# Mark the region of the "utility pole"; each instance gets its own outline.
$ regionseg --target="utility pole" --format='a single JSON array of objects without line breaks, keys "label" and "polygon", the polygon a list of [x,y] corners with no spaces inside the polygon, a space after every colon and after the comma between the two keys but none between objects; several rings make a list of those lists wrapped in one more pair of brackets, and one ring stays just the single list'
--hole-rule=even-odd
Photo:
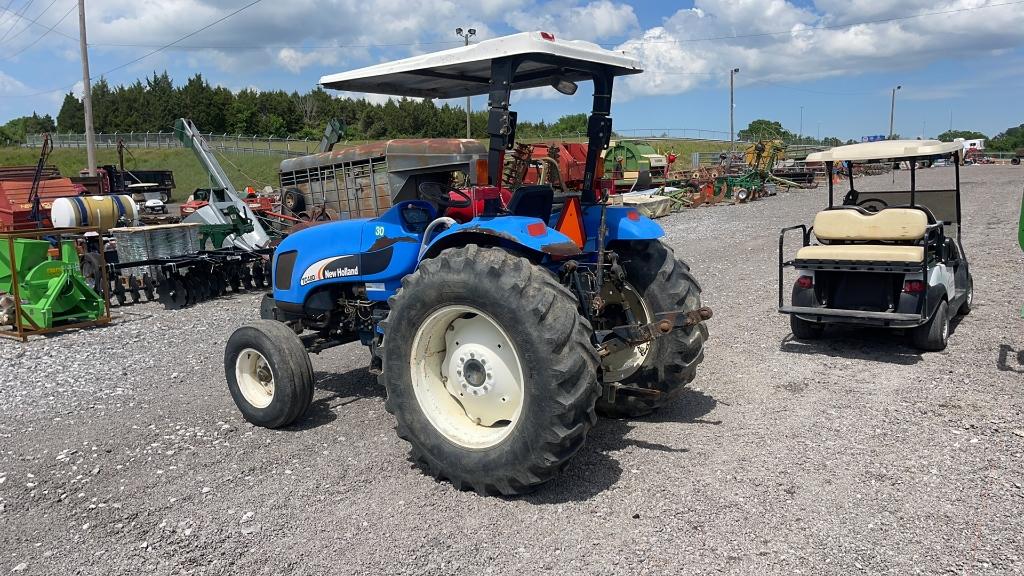
[{"label": "utility pole", "polygon": [[800,119],[798,137],[798,143],[802,138],[803,115],[804,106],[800,105]]},{"label": "utility pole", "polygon": [[[471,136],[471,96],[466,96],[466,138],[470,140]],[[477,31],[473,28],[470,28],[464,32],[461,27],[455,30],[456,34],[465,40],[464,46],[468,46],[470,41],[470,37],[475,35]]]},{"label": "utility pole", "polygon": [[730,151],[734,151],[734,140],[735,142],[734,133],[734,76],[741,70],[738,68],[730,69],[730,109],[729,113],[730,117]]},{"label": "utility pole", "polygon": [[821,123],[819,120],[817,123],[817,135],[816,139],[820,145],[821,140],[820,133]]},{"label": "utility pole", "polygon": [[80,28],[80,46],[83,76],[84,127],[86,136],[88,171],[89,176],[96,176],[96,156],[95,149],[96,145],[93,122],[93,113],[91,95],[91,86],[88,57],[85,9],[85,0],[78,0]]},{"label": "utility pole", "polygon": [[901,89],[901,85],[899,85],[892,89],[891,111],[890,114],[889,137],[890,140],[893,139],[894,131],[894,118],[895,96],[897,91]]}]

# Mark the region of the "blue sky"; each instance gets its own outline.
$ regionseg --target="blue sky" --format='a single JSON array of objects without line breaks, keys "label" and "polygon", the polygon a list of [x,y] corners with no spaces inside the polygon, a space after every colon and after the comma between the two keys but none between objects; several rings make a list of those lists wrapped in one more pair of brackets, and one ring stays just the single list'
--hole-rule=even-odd
[{"label": "blue sky", "polygon": [[[899,83],[895,131],[905,136],[933,136],[951,126],[993,134],[1024,122],[1019,96],[1024,93],[1024,2],[1007,0],[902,0],[699,0],[692,2],[577,0],[546,2],[531,0],[315,0],[263,1],[177,45],[128,66],[121,66],[235,11],[252,0],[87,0],[92,76],[104,75],[113,83],[128,83],[153,71],[167,69],[178,83],[198,71],[211,82],[236,90],[247,87],[306,91],[323,75],[456,45],[455,26],[476,27],[480,39],[529,30],[549,30],[560,38],[589,40],[639,57],[647,72],[620,84],[613,114],[617,131],[634,128],[728,130],[728,70],[737,66],[736,129],[759,117],[777,120],[793,131],[803,134],[852,138],[888,131],[890,90]],[[67,89],[80,89],[76,0],[0,0],[0,45],[0,122],[34,111],[55,114]],[[515,104],[522,118],[553,120],[563,114],[585,110],[591,89],[582,86],[577,98],[524,97]]]}]

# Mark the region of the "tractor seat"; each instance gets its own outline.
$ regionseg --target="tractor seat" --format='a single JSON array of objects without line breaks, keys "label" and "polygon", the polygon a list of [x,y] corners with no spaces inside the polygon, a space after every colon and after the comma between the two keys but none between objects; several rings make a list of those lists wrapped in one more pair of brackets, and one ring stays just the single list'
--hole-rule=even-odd
[{"label": "tractor seat", "polygon": [[923,261],[925,253],[924,247],[921,243],[927,231],[928,216],[924,211],[912,208],[886,208],[872,214],[851,208],[821,211],[816,215],[813,230],[821,245],[807,246],[797,251],[796,260],[904,262],[919,263]]},{"label": "tractor seat", "polygon": [[513,215],[537,218],[547,222],[551,216],[554,199],[553,189],[548,185],[529,185],[517,188],[513,193],[507,206],[507,211]]}]

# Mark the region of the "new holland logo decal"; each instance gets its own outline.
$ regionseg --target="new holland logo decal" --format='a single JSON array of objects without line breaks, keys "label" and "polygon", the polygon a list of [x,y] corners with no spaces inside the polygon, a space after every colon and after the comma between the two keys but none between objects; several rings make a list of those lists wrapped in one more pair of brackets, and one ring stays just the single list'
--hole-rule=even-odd
[{"label": "new holland logo decal", "polygon": [[304,272],[300,281],[300,286],[304,286],[321,280],[341,278],[359,275],[358,256],[354,255],[339,256],[333,257],[320,260],[309,266]]}]

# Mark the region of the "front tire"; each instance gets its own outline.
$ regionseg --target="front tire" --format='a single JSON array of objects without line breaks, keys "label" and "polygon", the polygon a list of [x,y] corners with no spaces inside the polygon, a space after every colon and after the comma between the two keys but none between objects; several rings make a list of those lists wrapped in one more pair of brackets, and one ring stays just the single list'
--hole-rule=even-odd
[{"label": "front tire", "polygon": [[[631,418],[649,414],[680,395],[684,387],[695,379],[697,367],[704,358],[704,344],[709,334],[704,322],[694,326],[678,329],[649,343],[650,348],[640,368],[620,382],[625,386],[650,389],[659,393],[654,395],[633,395],[620,391],[612,403],[603,397],[598,401],[597,410],[603,416],[618,418]],[[671,248],[659,241],[645,241],[626,244],[615,248],[625,271],[628,282],[639,294],[652,316],[658,313],[678,310],[691,311],[701,307],[701,289],[686,263],[676,258]]]},{"label": "front tire", "polygon": [[597,380],[597,359],[588,322],[577,311],[577,300],[549,272],[503,250],[471,245],[444,251],[439,257],[424,260],[417,271],[403,279],[401,289],[389,302],[391,309],[384,325],[383,370],[378,380],[387,388],[386,409],[395,415],[397,434],[411,444],[411,459],[437,480],[448,479],[457,488],[485,494],[523,494],[554,477],[580,448],[595,421],[594,404],[600,389]]},{"label": "front tire", "polygon": [[255,425],[267,428],[280,428],[292,423],[306,411],[312,399],[314,376],[309,356],[297,335],[287,325],[271,320],[260,320],[237,329],[230,337],[225,350],[224,365],[230,394],[245,419]]}]

